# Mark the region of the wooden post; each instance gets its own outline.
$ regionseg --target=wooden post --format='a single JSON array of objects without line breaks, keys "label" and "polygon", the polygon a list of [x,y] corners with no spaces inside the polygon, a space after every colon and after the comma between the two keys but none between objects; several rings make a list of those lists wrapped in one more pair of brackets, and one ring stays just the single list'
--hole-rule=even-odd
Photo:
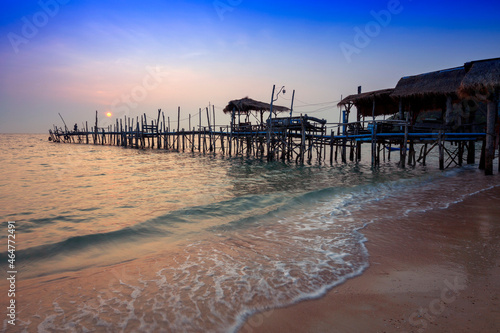
[{"label": "wooden post", "polygon": [[98,140],[98,112],[96,109],[96,115],[94,131],[94,144],[96,144]]},{"label": "wooden post", "polygon": [[205,156],[206,150],[206,127],[203,127],[203,144],[202,142],[203,149],[203,153]]},{"label": "wooden post", "polygon": [[121,134],[122,142],[122,146],[126,147],[127,145],[127,118],[125,115],[123,121],[123,126]]},{"label": "wooden post", "polygon": [[200,153],[201,149],[201,119],[202,115],[201,108],[199,110],[199,120],[198,137],[198,150]]},{"label": "wooden post", "polygon": [[372,108],[372,119],[373,123],[372,132],[372,167],[374,167],[377,163],[377,146],[376,148],[377,140],[377,124],[375,118],[375,110],[376,104],[375,97],[373,97]]},{"label": "wooden post", "polygon": [[177,130],[177,152],[181,151],[180,150],[180,118],[180,107],[178,107]]},{"label": "wooden post", "polygon": [[469,141],[467,145],[467,164],[474,164],[475,162],[475,147],[476,141]]},{"label": "wooden post", "polygon": [[439,168],[440,170],[444,170],[444,145],[443,130],[440,130],[439,133],[438,140],[439,158]]},{"label": "wooden post", "polygon": [[224,141],[224,136],[223,131],[221,126],[220,130],[221,146],[222,153],[224,156],[225,152]]},{"label": "wooden post", "polygon": [[300,163],[302,164],[304,163],[305,145],[306,145],[305,140],[306,140],[305,135],[305,129],[304,118],[301,114],[300,118],[301,124],[301,137],[300,156]]},{"label": "wooden post", "polygon": [[377,150],[376,146],[377,140],[377,133],[376,135],[377,129],[377,125],[374,119],[373,121],[372,131],[371,148],[371,163],[372,167],[375,167],[376,166]]},{"label": "wooden post", "polygon": [[331,132],[330,143],[330,164],[333,165],[333,154],[334,138],[334,132],[332,128]]},{"label": "wooden post", "polygon": [[485,168],[485,159],[486,143],[486,139],[483,139],[482,142],[481,153],[480,157],[479,168],[480,170],[484,170]]},{"label": "wooden post", "polygon": [[195,129],[193,126],[192,130],[191,145],[191,152],[194,152],[195,144],[194,145],[195,141]]},{"label": "wooden post", "polygon": [[495,128],[496,118],[498,110],[498,102],[491,99],[487,103],[487,125],[486,136],[485,159],[485,175],[493,175],[493,162],[495,154],[495,145],[496,141],[495,132]]},{"label": "wooden post", "polygon": [[206,108],[207,118],[209,133],[209,151],[212,152],[212,133],[210,119],[209,109],[208,107]]},{"label": "wooden post", "polygon": [[151,141],[151,148],[154,148],[155,144],[154,143],[156,135],[156,133],[154,131],[155,126],[154,124],[154,120],[151,120],[151,133],[152,131],[151,136],[152,136]]},{"label": "wooden post", "polygon": [[120,120],[120,131],[119,129],[120,135],[120,145],[123,146],[124,146],[124,140],[125,142],[123,135],[123,123],[121,118]]},{"label": "wooden post", "polygon": [[126,136],[127,134],[127,145],[131,145],[134,143],[132,143],[130,138],[130,134],[129,132],[133,131],[133,119],[131,120],[129,116],[128,121],[128,128]]},{"label": "wooden post", "polygon": [[232,140],[234,124],[235,110],[234,106],[233,108],[231,119],[230,128],[229,142],[228,144],[229,154],[228,154],[231,158],[232,154]]},{"label": "wooden post", "polygon": [[135,142],[135,148],[139,148],[139,119],[140,118],[136,117],[136,125]]},{"label": "wooden post", "polygon": [[141,120],[140,133],[139,131],[140,137],[140,147],[141,149],[144,148],[145,145],[144,140],[144,120],[143,116],[141,116]]},{"label": "wooden post", "polygon": [[166,114],[162,113],[163,123],[162,121],[163,126],[162,131],[164,137],[163,138],[163,147],[164,149],[168,149],[168,144],[166,130],[165,115]]},{"label": "wooden post", "polygon": [[405,168],[406,164],[407,150],[407,145],[409,128],[409,116],[410,112],[408,111],[406,116],[405,127],[405,131],[403,141],[401,145],[401,167],[404,168]]},{"label": "wooden post", "polygon": [[425,166],[426,166],[426,162],[427,152],[428,145],[429,144],[425,143],[423,149],[423,160],[422,165]]},{"label": "wooden post", "polygon": [[458,164],[461,168],[463,164],[463,157],[464,147],[464,143],[460,141],[459,143],[458,141]]},{"label": "wooden post", "polygon": [[212,105],[213,116],[212,118],[213,130],[212,134],[213,138],[213,150],[215,154],[216,148],[216,135],[215,133],[216,129],[215,112],[215,107],[216,106]]},{"label": "wooden post", "polygon": [[167,148],[169,149],[173,148],[170,145],[170,139],[171,135],[170,134],[171,130],[170,123],[170,118],[168,115],[167,117],[168,124],[167,129]]},{"label": "wooden post", "polygon": [[414,142],[413,138],[410,139],[409,154],[408,165],[415,166],[416,166],[416,158],[415,153]]},{"label": "wooden post", "polygon": [[182,150],[184,153],[185,149],[185,131],[183,127],[182,130],[182,136],[181,134],[182,140]]}]

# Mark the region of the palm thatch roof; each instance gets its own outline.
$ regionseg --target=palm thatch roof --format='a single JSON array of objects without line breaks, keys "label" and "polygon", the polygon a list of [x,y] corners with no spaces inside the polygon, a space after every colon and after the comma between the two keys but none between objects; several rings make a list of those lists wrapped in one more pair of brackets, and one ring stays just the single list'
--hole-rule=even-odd
[{"label": "palm thatch roof", "polygon": [[352,103],[354,104],[360,102],[369,102],[373,101],[374,98],[378,98],[387,97],[395,90],[392,88],[388,88],[390,89],[386,89],[368,92],[357,94],[350,95],[341,100],[338,104],[338,106],[343,106]]},{"label": "palm thatch roof", "polygon": [[[266,111],[270,111],[271,106],[270,104],[258,101],[246,97],[244,98],[230,101],[223,111],[225,113],[229,113],[233,111],[233,109],[238,111],[242,113],[248,113],[252,111],[259,111],[261,112]],[[289,111],[289,108],[277,105],[273,105],[273,112],[284,112]]]},{"label": "palm thatch roof", "polygon": [[392,96],[397,98],[406,97],[420,98],[436,96],[457,95],[461,83],[465,75],[465,71],[464,66],[428,73],[412,76],[404,77],[400,79],[392,95]]},{"label": "palm thatch roof", "polygon": [[351,95],[348,96],[338,103],[338,106],[344,106],[355,105],[357,109],[359,114],[363,116],[373,116],[373,103],[375,100],[375,116],[386,115],[390,115],[394,114],[398,112],[398,104],[390,97],[394,90],[395,89],[391,88],[390,89],[386,89]]},{"label": "palm thatch roof", "polygon": [[464,97],[482,95],[487,98],[493,95],[499,96],[500,90],[500,58],[490,59],[470,62],[465,64],[465,68],[467,72],[459,88],[460,95]]}]

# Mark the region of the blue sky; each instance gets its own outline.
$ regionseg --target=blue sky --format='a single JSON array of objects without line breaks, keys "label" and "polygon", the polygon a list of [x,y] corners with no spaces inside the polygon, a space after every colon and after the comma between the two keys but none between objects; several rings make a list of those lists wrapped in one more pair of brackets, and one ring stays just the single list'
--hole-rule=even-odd
[{"label": "blue sky", "polygon": [[[269,102],[273,84],[286,87],[287,93],[278,100],[278,104],[289,106],[292,89],[296,90],[295,111],[335,121],[339,118],[336,102],[343,96],[356,92],[358,84],[366,91],[394,87],[400,77],[461,65],[468,61],[500,56],[500,5],[497,1],[446,2],[407,0],[340,2],[317,2],[226,0],[188,1],[114,1],[86,2],[74,0],[26,0],[19,4],[14,3],[4,4],[0,19],[0,133],[23,132],[45,133],[53,124],[62,125],[58,113],[62,114],[68,124],[92,122],[97,109],[104,124],[124,115],[134,117],[145,112],[152,118],[160,107],[173,121],[180,105],[183,119],[210,104],[216,106],[218,125],[228,121],[220,112],[229,100],[247,96]],[[115,115],[109,119],[104,118],[106,111]],[[188,127],[186,120],[180,126]]]}]

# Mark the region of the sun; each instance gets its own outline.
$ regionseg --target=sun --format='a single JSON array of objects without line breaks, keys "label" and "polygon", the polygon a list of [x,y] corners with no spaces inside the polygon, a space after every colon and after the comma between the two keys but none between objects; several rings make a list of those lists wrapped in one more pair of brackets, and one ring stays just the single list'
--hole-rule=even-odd
[{"label": "sun", "polygon": [[111,112],[107,112],[106,115],[107,117],[111,117],[112,115],[112,113]]}]

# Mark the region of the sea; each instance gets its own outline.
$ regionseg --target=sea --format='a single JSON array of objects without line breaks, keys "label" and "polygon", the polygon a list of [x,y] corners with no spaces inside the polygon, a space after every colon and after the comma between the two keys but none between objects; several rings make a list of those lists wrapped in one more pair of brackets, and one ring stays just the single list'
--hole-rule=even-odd
[{"label": "sea", "polygon": [[[431,156],[425,166],[398,168],[396,159],[371,168],[369,155],[358,163],[314,163],[302,165],[278,161],[269,162],[253,158],[229,157],[218,154],[183,153],[154,149],[135,149],[111,146],[52,143],[46,134],[0,134],[0,227],[2,280],[0,286],[2,314],[0,330],[12,332],[237,332],[252,314],[318,298],[345,281],[361,274],[370,264],[363,229],[373,223],[392,224],[411,214],[447,208],[471,196],[496,186],[496,178],[486,178],[476,165],[439,170],[436,158]],[[14,225],[15,253],[14,266],[8,269],[9,253],[6,248],[10,225]],[[11,324],[5,308],[15,299],[15,326]],[[6,271],[15,271],[14,295],[5,297],[13,286]]]}]

